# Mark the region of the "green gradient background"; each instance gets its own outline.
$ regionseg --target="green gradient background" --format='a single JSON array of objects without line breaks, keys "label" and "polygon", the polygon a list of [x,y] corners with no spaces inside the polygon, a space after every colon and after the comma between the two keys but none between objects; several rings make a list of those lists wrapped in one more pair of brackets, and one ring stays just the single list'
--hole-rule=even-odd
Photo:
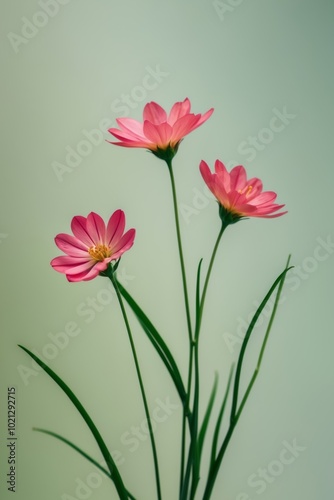
[{"label": "green gradient background", "polygon": [[[2,93],[2,162],[0,234],[1,277],[0,498],[14,498],[5,485],[6,464],[6,387],[16,385],[18,405],[17,482],[16,500],[66,500],[65,492],[75,498],[76,479],[86,480],[95,468],[65,446],[51,438],[31,432],[33,426],[43,427],[70,437],[98,459],[98,450],[75,409],[44,373],[30,377],[26,386],[17,370],[18,365],[31,366],[28,357],[15,346],[20,343],[41,353],[50,340],[47,334],[60,332],[69,321],[76,321],[81,332],[50,364],[70,384],[96,421],[112,450],[119,450],[125,460],[119,469],[130,490],[141,500],[153,500],[155,495],[150,447],[144,440],[134,453],[119,440],[121,435],[144,420],[129,346],[115,299],[89,323],[77,314],[77,306],[107,286],[106,279],[70,285],[62,275],[53,272],[48,262],[59,253],[52,240],[58,232],[69,232],[71,217],[94,210],[106,218],[118,207],[126,212],[128,227],[137,227],[135,247],[122,260],[121,267],[130,278],[128,286],[166,336],[178,362],[185,367],[187,342],[168,175],[163,163],[143,150],[127,150],[102,143],[59,183],[51,165],[55,160],[64,163],[66,146],[74,147],[83,139],[82,130],[97,128],[101,118],[117,118],[110,104],[142,83],[149,66],[169,73],[130,113],[139,120],[146,101],[155,100],[167,108],[188,96],[196,113],[215,107],[213,118],[185,139],[175,160],[175,174],[180,204],[191,206],[195,188],[204,188],[197,166],[202,158],[212,165],[215,159],[245,164],[250,176],[262,177],[266,189],[277,190],[279,202],[286,203],[289,214],[276,220],[250,220],[228,229],[219,252],[209,292],[202,339],[202,401],[206,401],[216,367],[219,371],[222,391],[238,346],[230,353],[222,334],[235,334],[241,319],[247,317],[284,265],[289,252],[295,265],[300,266],[304,276],[286,284],[285,301],[275,322],[260,376],[230,445],[212,500],[237,500],[241,492],[268,500],[332,498],[333,451],[333,254],[305,273],[320,238],[334,237],[333,220],[333,1],[300,0],[224,2],[231,7],[221,20],[212,3],[198,0],[144,1],[69,1],[16,55],[6,34],[21,32],[23,16],[31,20],[40,7],[36,1],[5,2],[1,19]],[[190,289],[194,291],[196,266],[202,256],[206,265],[219,228],[216,205],[212,201],[196,215],[181,219]],[[175,499],[177,490],[181,405],[156,430],[165,500]],[[133,328],[152,410],[158,398],[179,402],[160,362],[138,327]],[[307,448],[260,495],[246,483],[250,475],[279,457],[283,441],[293,441]],[[296,116],[251,162],[239,147],[241,142],[267,128],[275,108],[283,109]],[[258,328],[247,358],[245,377],[252,372],[264,327]],[[105,479],[87,498],[102,500],[116,497],[112,485]]]}]

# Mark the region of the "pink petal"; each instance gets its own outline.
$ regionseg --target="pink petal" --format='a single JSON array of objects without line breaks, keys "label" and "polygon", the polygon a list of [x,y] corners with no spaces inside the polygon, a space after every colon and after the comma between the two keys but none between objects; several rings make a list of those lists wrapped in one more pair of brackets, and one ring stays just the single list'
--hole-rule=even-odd
[{"label": "pink petal", "polygon": [[86,227],[87,220],[85,217],[81,216],[75,216],[72,220],[71,224],[71,228],[74,235],[77,238],[82,242],[89,247],[95,244],[94,243],[94,242],[88,233]]},{"label": "pink petal", "polygon": [[57,271],[67,274],[76,274],[87,269],[89,269],[94,265],[94,261],[90,258],[86,258],[66,256],[55,257],[51,262],[51,266]]},{"label": "pink petal", "polygon": [[128,131],[124,130],[121,131],[121,130],[114,128],[112,128],[108,130],[108,132],[118,139],[122,140],[137,141],[138,141],[138,139],[136,135]]},{"label": "pink petal", "polygon": [[134,148],[138,148],[155,149],[155,145],[150,142],[138,142],[126,140],[124,140],[120,142],[107,141],[105,142],[109,142],[111,144],[123,147]]},{"label": "pink petal", "polygon": [[230,189],[234,191],[235,190],[236,191],[244,189],[246,185],[247,181],[247,177],[246,172],[243,166],[240,165],[233,168],[230,173]]},{"label": "pink petal", "polygon": [[135,234],[135,229],[131,229],[127,231],[112,249],[113,253],[112,255],[112,259],[115,260],[119,258],[123,253],[131,248],[134,242]]},{"label": "pink petal", "polygon": [[67,275],[76,275],[81,273],[82,272],[86,272],[96,265],[97,262],[92,260],[91,261],[86,263],[79,266],[72,267],[68,267],[66,270],[60,271],[63,272]]},{"label": "pink petal", "polygon": [[88,281],[93,279],[99,275],[99,271],[93,267],[92,269],[73,275],[66,274],[66,277],[69,282],[73,282]]},{"label": "pink petal", "polygon": [[143,132],[143,124],[140,122],[131,118],[118,118],[116,121],[122,130],[131,133],[135,138],[140,139],[144,139]]},{"label": "pink petal", "polygon": [[188,114],[180,118],[175,122],[173,126],[173,130],[171,138],[171,141],[173,144],[178,142],[185,136],[191,132],[195,127],[199,119],[199,115]]},{"label": "pink petal", "polygon": [[[221,172],[221,177],[216,174],[212,174],[207,164],[202,160],[200,164],[200,169],[204,180],[209,188],[221,205],[225,206],[226,208],[230,208],[230,203],[229,199],[228,190],[225,189],[224,179],[222,178],[223,174],[223,169]],[[216,163],[216,168],[223,168],[226,173],[227,180],[229,180],[229,175],[226,170],[222,163],[217,160]],[[220,165],[217,164],[218,161]]]},{"label": "pink petal", "polygon": [[204,181],[207,185],[212,192],[214,185],[214,183],[213,174],[212,174],[208,165],[205,161],[201,160],[200,165],[200,171]]},{"label": "pink petal", "polygon": [[256,207],[253,206],[248,204],[241,204],[243,203],[233,206],[233,210],[238,213],[245,216],[249,215],[250,216],[254,216],[254,214],[256,211]]},{"label": "pink petal", "polygon": [[106,231],[105,224],[102,218],[97,214],[93,212],[91,212],[88,216],[87,218],[86,227],[88,233],[95,244],[96,245],[100,243],[104,243],[105,241],[105,235]]},{"label": "pink petal", "polygon": [[221,205],[228,209],[231,208],[232,204],[230,197],[230,192],[226,191],[223,184],[219,182],[217,182],[217,178],[215,175],[215,180],[213,189],[213,193]]},{"label": "pink petal", "polygon": [[211,117],[212,113],[214,112],[214,108],[210,108],[206,113],[201,116],[195,128],[199,127],[200,126]]},{"label": "pink petal", "polygon": [[117,243],[121,237],[124,231],[125,225],[125,215],[123,211],[119,209],[114,212],[111,216],[109,220],[107,225],[106,238],[106,242],[107,246],[111,247]]},{"label": "pink petal", "polygon": [[257,211],[261,214],[268,213],[276,212],[277,211],[285,206],[284,204],[280,205],[276,204],[274,204],[270,205],[257,207]]},{"label": "pink petal", "polygon": [[167,116],[166,112],[161,106],[154,102],[147,103],[144,108],[143,117],[144,122],[148,121],[155,125],[158,125],[162,123],[167,121]]},{"label": "pink petal", "polygon": [[59,249],[70,256],[78,257],[82,257],[87,256],[87,246],[85,245],[79,240],[73,236],[61,233],[56,236],[55,242]]},{"label": "pink petal", "polygon": [[[86,281],[94,279],[99,274],[93,267],[91,271],[92,272],[83,272],[79,274],[75,275],[66,275],[68,282],[75,282]],[[90,276],[88,279],[87,276]]]},{"label": "pink petal", "polygon": [[107,266],[111,259],[105,259],[104,261],[98,262],[91,269],[74,275],[66,274],[66,276],[69,282],[72,282],[87,281],[91,280],[98,276],[100,272],[106,270]]},{"label": "pink petal", "polygon": [[154,125],[148,121],[144,121],[144,130],[145,136],[157,146],[161,148],[167,147],[171,139],[172,130],[171,126],[167,123],[163,123],[159,125]]},{"label": "pink petal", "polygon": [[224,163],[217,159],[215,162],[215,172],[218,174],[230,175],[225,166]]},{"label": "pink petal", "polygon": [[188,98],[187,98],[182,102],[176,102],[171,109],[167,122],[172,126],[173,126],[176,121],[183,116],[184,116],[190,113],[191,104]]},{"label": "pink petal", "polygon": [[260,205],[267,204],[272,202],[277,198],[277,194],[274,192],[270,191],[266,191],[259,194],[255,197],[251,199],[252,204],[256,205]]},{"label": "pink petal", "polygon": [[229,197],[231,204],[235,207],[239,205],[247,204],[251,205],[245,194],[246,193],[241,193],[238,191],[230,191],[229,193]]},{"label": "pink petal", "polygon": [[225,166],[220,160],[216,160],[215,163],[215,171],[217,175],[217,183],[221,184],[224,188],[226,192],[229,192],[231,188],[231,183],[230,174],[227,170]]},{"label": "pink petal", "polygon": [[247,184],[250,186],[252,186],[252,189],[248,196],[248,199],[249,201],[256,197],[258,194],[262,192],[263,186],[262,182],[260,179],[256,178],[253,178],[249,179]]},{"label": "pink petal", "polygon": [[260,215],[256,215],[256,217],[265,218],[274,218],[279,217],[286,214],[287,213],[289,212],[285,211],[280,213],[274,214],[268,214]]}]

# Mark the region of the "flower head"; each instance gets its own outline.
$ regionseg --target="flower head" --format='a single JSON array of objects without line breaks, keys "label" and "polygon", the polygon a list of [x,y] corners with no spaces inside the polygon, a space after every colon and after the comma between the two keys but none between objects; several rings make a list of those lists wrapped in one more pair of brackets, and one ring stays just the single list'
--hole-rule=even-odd
[{"label": "flower head", "polygon": [[229,174],[222,161],[216,160],[215,165],[215,173],[211,172],[206,162],[202,160],[200,164],[200,171],[205,182],[220,204],[219,213],[224,225],[227,225],[236,222],[244,217],[254,217],[271,218],[278,217],[288,212],[275,213],[286,205],[277,205],[274,202],[277,196],[275,192],[269,191],[262,191],[263,186],[261,180],[257,178],[252,178],[248,180],[244,167],[240,165],[233,168]]},{"label": "flower head", "polygon": [[179,145],[182,139],[191,132],[200,126],[210,117],[213,112],[213,107],[203,115],[190,113],[191,103],[187,97],[183,102],[177,102],[173,105],[169,114],[157,103],[151,102],[145,105],[143,113],[143,123],[130,118],[120,118],[116,120],[119,128],[110,128],[109,131],[113,136],[120,140],[120,142],[115,142],[107,141],[120,146],[138,148],[146,148],[161,159],[168,160],[172,159],[176,153]]},{"label": "flower head", "polygon": [[69,282],[86,281],[91,280],[107,269],[110,262],[119,259],[124,252],[130,249],[133,244],[135,235],[135,230],[131,229],[124,233],[125,223],[125,216],[123,210],[117,210],[112,214],[106,226],[103,220],[98,214],[91,212],[86,218],[82,216],[76,216],[72,219],[71,228],[74,236],[65,234],[58,234],[55,239],[56,246],[67,255],[54,258],[51,262],[51,266],[57,271],[65,274]]}]

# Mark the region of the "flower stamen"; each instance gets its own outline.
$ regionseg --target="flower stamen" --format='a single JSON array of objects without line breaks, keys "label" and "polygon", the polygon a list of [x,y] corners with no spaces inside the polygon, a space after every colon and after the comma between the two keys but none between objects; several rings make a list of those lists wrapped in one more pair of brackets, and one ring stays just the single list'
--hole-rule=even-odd
[{"label": "flower stamen", "polygon": [[89,248],[88,251],[89,255],[96,261],[102,261],[106,258],[110,257],[112,253],[111,249],[105,245],[103,244],[98,244]]},{"label": "flower stamen", "polygon": [[242,190],[237,191],[241,194],[245,194],[246,197],[249,196],[253,188],[253,186],[251,185],[247,186]]}]

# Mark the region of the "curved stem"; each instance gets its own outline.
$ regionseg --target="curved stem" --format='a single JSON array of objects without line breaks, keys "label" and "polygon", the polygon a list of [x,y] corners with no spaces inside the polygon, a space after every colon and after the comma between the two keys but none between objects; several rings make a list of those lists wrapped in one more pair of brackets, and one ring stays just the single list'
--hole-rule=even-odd
[{"label": "curved stem", "polygon": [[195,375],[194,388],[194,399],[193,414],[192,437],[192,454],[193,458],[192,469],[192,482],[190,495],[190,499],[194,498],[197,486],[199,479],[199,467],[198,444],[198,422],[199,400],[199,387],[200,383],[199,364],[198,337],[194,342],[194,357],[195,361],[194,366]]},{"label": "curved stem", "polygon": [[185,459],[186,429],[186,424],[187,412],[189,407],[192,378],[193,352],[193,345],[192,330],[190,310],[187,284],[183,252],[180,228],[178,212],[178,208],[176,190],[174,176],[172,166],[172,160],[166,160],[170,177],[172,191],[174,214],[180,263],[181,269],[183,288],[184,299],[188,332],[189,344],[188,378],[187,391],[187,398],[183,410],[182,428],[181,451],[180,480],[180,496],[183,487],[183,483]]},{"label": "curved stem", "polygon": [[219,233],[213,249],[203,289],[202,297],[199,302],[198,312],[196,315],[196,320],[194,340],[191,345],[192,358],[194,358],[195,380],[194,397],[192,417],[191,436],[191,441],[189,449],[186,471],[181,498],[186,500],[188,492],[190,477],[190,471],[192,466],[192,483],[190,495],[190,499],[194,498],[199,479],[199,460],[197,446],[198,422],[199,400],[199,387],[200,383],[199,366],[199,335],[205,300],[207,290],[213,265],[222,235],[227,226],[223,225]]},{"label": "curved stem", "polygon": [[180,499],[182,498],[184,477],[185,459],[186,432],[186,419],[188,418],[190,430],[191,433],[193,422],[193,414],[190,419],[187,412],[189,412],[190,394],[191,390],[193,363],[193,344],[191,341],[189,348],[188,378],[187,396],[183,410],[182,432],[181,451],[181,456],[180,479],[180,486],[179,493]]},{"label": "curved stem", "polygon": [[180,227],[178,213],[177,197],[176,192],[175,183],[171,160],[166,160],[167,165],[170,176],[172,191],[173,199],[173,203],[175,222],[179,254],[181,268],[183,287],[184,299],[186,311],[187,325],[188,329],[189,341],[192,341],[192,331],[190,311],[188,295],[187,284],[182,245]]},{"label": "curved stem", "polygon": [[134,360],[135,365],[140,388],[145,411],[147,421],[148,425],[152,449],[154,463],[156,482],[157,494],[158,500],[161,500],[161,491],[159,470],[157,453],[152,425],[148,407],[147,400],[143,383],[140,369],[136,351],[135,346],[132,335],[131,330],[122,298],[121,294],[118,288],[117,282],[112,269],[110,265],[107,274],[111,281],[114,287],[116,293],[123,317],[128,335]]},{"label": "curved stem", "polygon": [[200,307],[195,330],[195,340],[197,340],[199,336],[204,306],[206,295],[207,290],[214,262],[219,245],[222,236],[227,226],[226,225],[222,225],[215,244],[213,250],[204,284],[202,295],[200,303]]},{"label": "curved stem", "polygon": [[193,499],[195,495],[200,475],[199,464],[197,452],[198,417],[199,408],[200,390],[199,358],[199,337],[206,295],[207,290],[214,262],[221,238],[226,227],[226,225],[222,225],[213,249],[207,272],[206,278],[205,280],[198,313],[196,320],[194,340],[195,377],[194,401],[193,414],[192,437],[192,454],[189,454],[189,460],[193,454],[193,467],[192,482],[190,498]]}]

